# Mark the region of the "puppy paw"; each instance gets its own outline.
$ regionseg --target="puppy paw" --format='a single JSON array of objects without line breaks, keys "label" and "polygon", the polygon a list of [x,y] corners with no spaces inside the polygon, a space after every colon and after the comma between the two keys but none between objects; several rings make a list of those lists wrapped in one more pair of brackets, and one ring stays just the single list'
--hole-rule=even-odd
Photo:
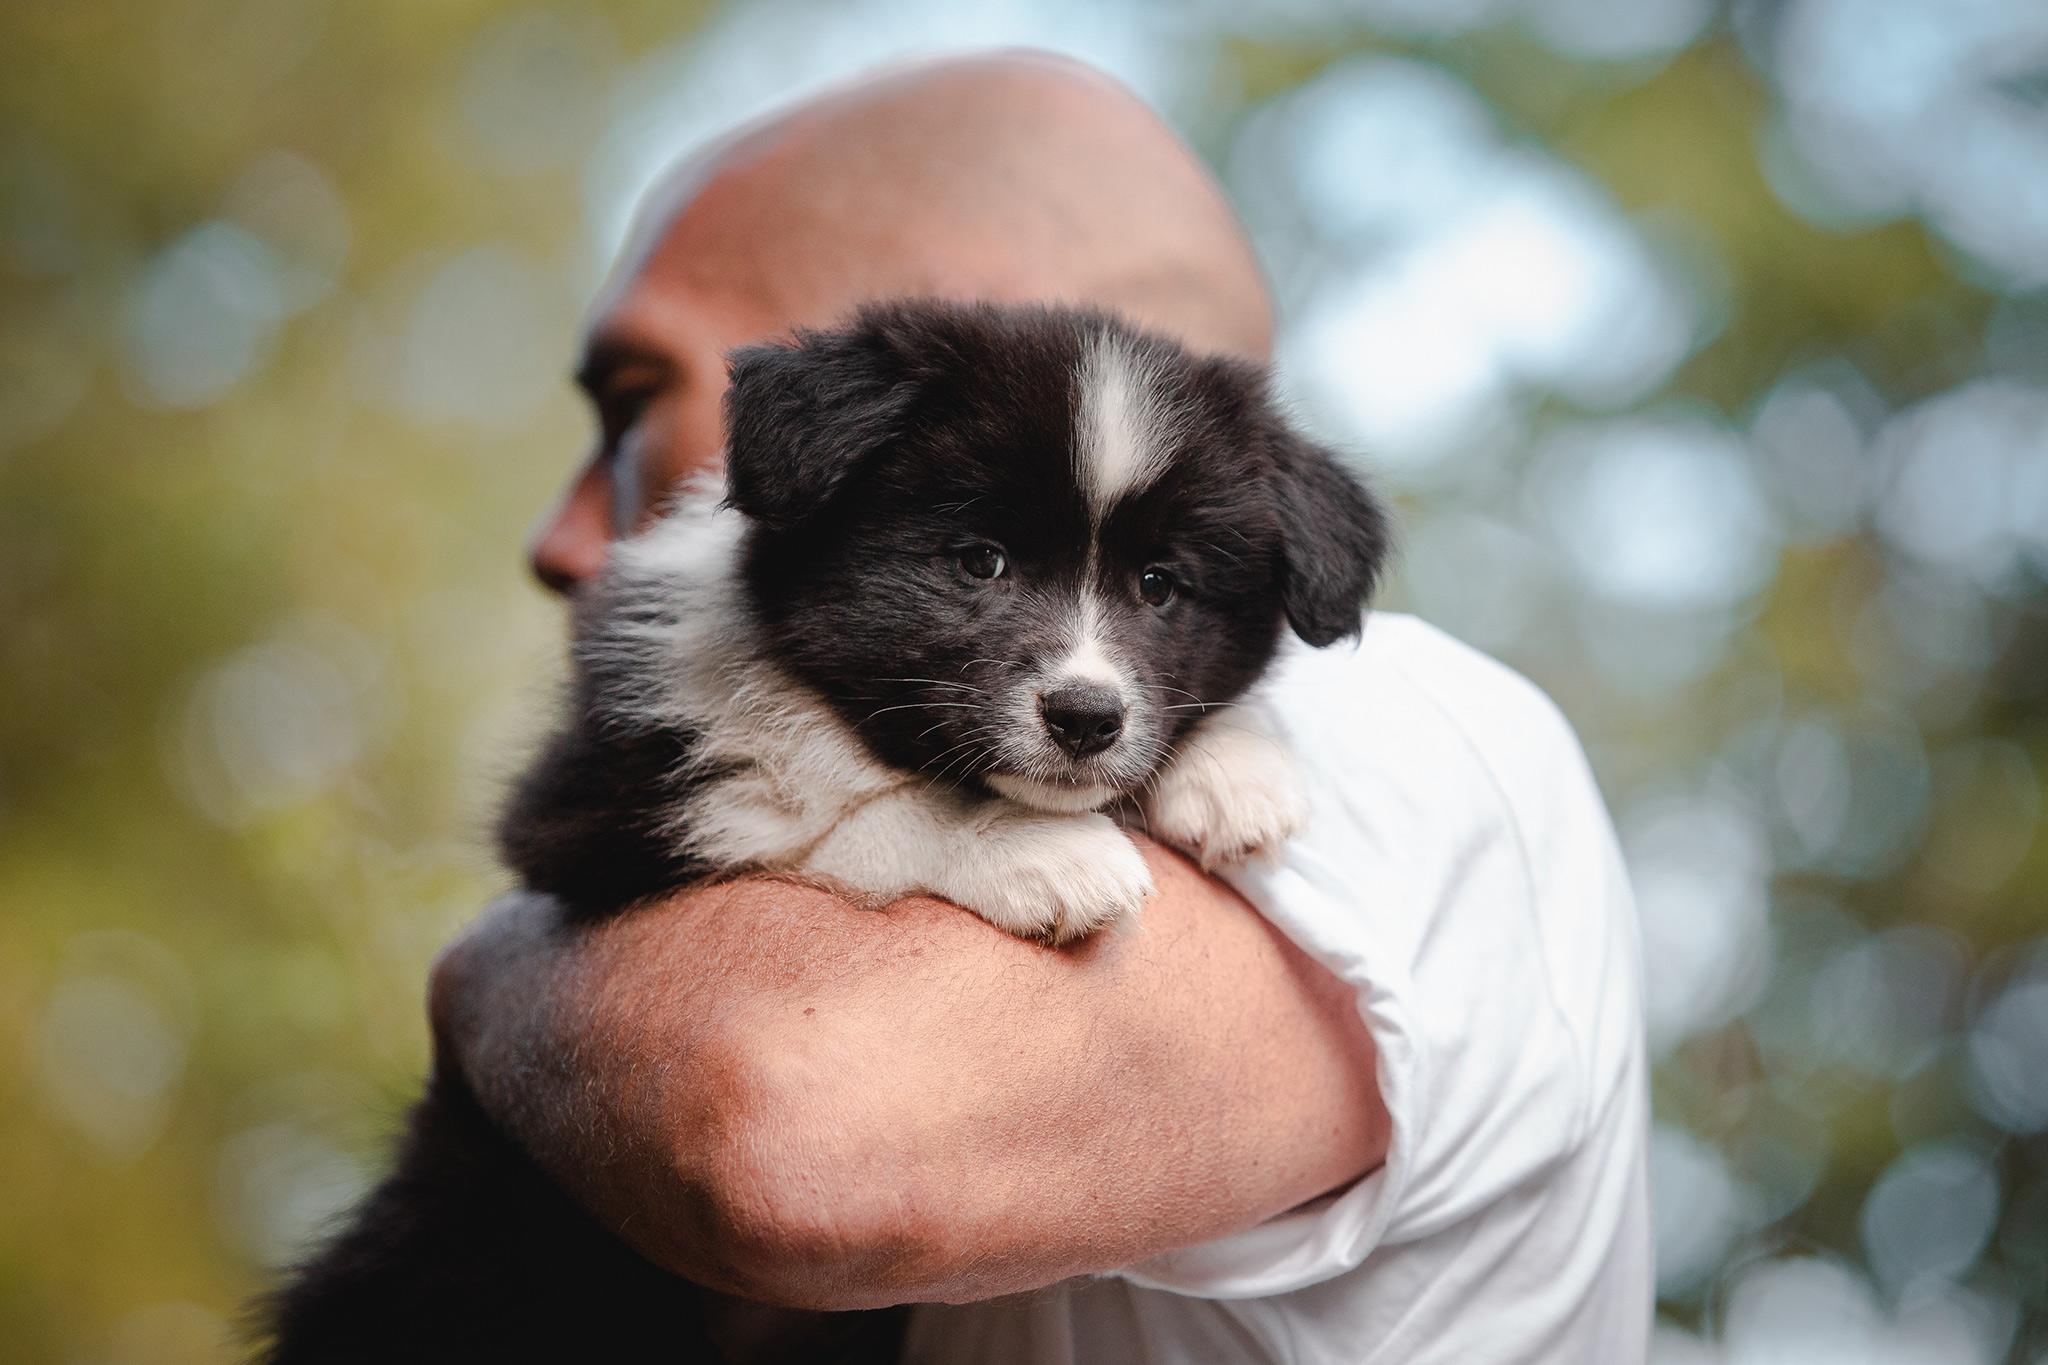
[{"label": "puppy paw", "polygon": [[1152,835],[1194,857],[1205,872],[1275,849],[1298,831],[1306,817],[1306,803],[1296,765],[1282,742],[1236,711],[1200,726],[1156,782],[1144,801],[1144,814]]},{"label": "puppy paw", "polygon": [[1149,870],[1137,847],[1103,815],[1055,816],[1021,813],[990,821],[964,865],[951,870],[943,893],[995,926],[1017,936],[1062,946],[1135,915],[1154,888]]}]

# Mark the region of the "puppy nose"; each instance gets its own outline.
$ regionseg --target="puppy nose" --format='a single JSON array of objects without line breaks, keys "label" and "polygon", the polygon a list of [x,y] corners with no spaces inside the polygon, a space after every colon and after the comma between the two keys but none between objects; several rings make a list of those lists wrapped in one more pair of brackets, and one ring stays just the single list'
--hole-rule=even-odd
[{"label": "puppy nose", "polygon": [[1048,731],[1057,744],[1076,759],[1105,750],[1114,744],[1121,732],[1125,708],[1121,698],[1111,689],[1084,684],[1068,684],[1045,693],[1040,700],[1041,715]]}]

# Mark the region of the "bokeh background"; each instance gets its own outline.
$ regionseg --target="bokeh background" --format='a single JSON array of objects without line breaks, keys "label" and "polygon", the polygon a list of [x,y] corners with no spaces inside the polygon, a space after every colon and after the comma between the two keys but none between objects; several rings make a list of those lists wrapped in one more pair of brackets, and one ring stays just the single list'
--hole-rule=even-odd
[{"label": "bokeh background", "polygon": [[558,613],[522,576],[517,547],[590,427],[566,381],[578,319],[652,174],[701,135],[821,81],[909,52],[1023,42],[1077,52],[1129,80],[1207,156],[1254,230],[1283,309],[1282,380],[1305,416],[1379,469],[1406,513],[1402,604],[1532,674],[1578,724],[1621,828],[1641,905],[1655,1071],[1660,1362],[2037,1362],[2048,1358],[2048,881],[2039,774],[2048,745],[2048,10],[2036,0],[1061,0],[499,4],[484,0],[11,0],[0,17],[0,1358],[161,1365],[230,1359],[237,1306],[374,1176],[391,1123],[425,1066],[421,986],[434,947],[502,885],[483,837],[494,795],[546,708]]}]

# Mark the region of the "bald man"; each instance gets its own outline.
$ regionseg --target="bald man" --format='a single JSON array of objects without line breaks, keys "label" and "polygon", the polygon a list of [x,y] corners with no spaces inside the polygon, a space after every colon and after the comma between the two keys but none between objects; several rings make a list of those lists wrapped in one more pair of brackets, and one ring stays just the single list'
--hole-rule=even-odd
[{"label": "bald man", "polygon": [[[441,1064],[465,1075],[488,1111],[595,1215],[650,1260],[702,1285],[764,1303],[830,1310],[919,1302],[904,1351],[914,1361],[1630,1361],[1644,1357],[1650,1298],[1641,1172],[1644,1107],[1633,942],[1610,830],[1569,730],[1527,684],[1412,621],[1376,617],[1357,653],[1298,651],[1277,665],[1273,702],[1305,760],[1318,812],[1276,865],[1219,881],[1141,840],[1158,888],[1137,929],[1057,951],[1006,937],[958,908],[922,899],[864,911],[817,890],[759,878],[688,890],[596,929],[568,929],[548,901],[519,895],[497,905],[437,965],[432,1000]],[[899,295],[1101,304],[1198,349],[1265,359],[1272,324],[1254,260],[1214,185],[1175,137],[1121,87],[1063,60],[1014,52],[887,72],[747,127],[679,168],[654,194],[589,332],[581,379],[600,417],[598,443],[532,544],[534,572],[566,595],[597,573],[612,539],[647,524],[679,482],[717,462],[727,349],[840,319],[862,300]]]}]

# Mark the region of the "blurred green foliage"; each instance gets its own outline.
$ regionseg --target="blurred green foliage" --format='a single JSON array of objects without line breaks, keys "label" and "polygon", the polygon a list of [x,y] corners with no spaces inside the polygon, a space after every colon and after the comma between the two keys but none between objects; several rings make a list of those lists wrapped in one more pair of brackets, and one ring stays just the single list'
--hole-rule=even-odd
[{"label": "blurred green foliage", "polygon": [[[355,401],[348,356],[366,304],[352,291],[422,256],[490,237],[566,262],[579,230],[573,168],[508,179],[470,170],[445,150],[462,47],[497,7],[487,4],[190,3],[141,6],[16,3],[0,17],[0,151],[11,173],[0,259],[0,400],[8,410],[0,466],[0,1205],[0,1357],[13,1360],[206,1358],[205,1326],[151,1306],[186,1302],[228,1319],[263,1281],[235,1222],[231,1137],[279,1122],[313,1126],[342,1155],[370,1156],[424,1066],[423,971],[438,943],[502,884],[484,838],[495,783],[516,758],[553,665],[556,616],[521,571],[519,541],[586,434],[565,379],[518,429],[487,431],[397,419]],[[243,163],[281,146],[325,169],[348,207],[344,288],[283,326],[270,353],[228,401],[195,411],[167,411],[142,396],[122,360],[125,294],[152,250],[212,215]],[[308,629],[344,639],[376,697],[376,730],[339,782],[315,796],[221,824],[180,791],[177,743],[200,676],[232,650]],[[175,1052],[166,1113],[137,1115],[142,1149],[110,1130],[97,1142],[49,1092],[49,1008],[86,934],[135,933],[171,955],[152,1007]],[[617,6],[621,32],[652,37],[658,7]],[[564,285],[556,329],[563,374],[573,345],[573,299]],[[662,34],[688,14],[659,6]]]}]

